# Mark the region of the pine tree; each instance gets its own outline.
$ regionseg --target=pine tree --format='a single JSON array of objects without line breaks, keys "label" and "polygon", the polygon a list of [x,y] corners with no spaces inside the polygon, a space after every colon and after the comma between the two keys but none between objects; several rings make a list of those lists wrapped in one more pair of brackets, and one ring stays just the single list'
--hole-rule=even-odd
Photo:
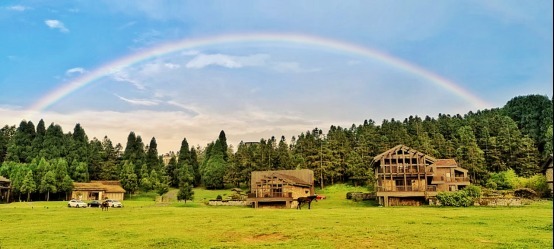
[{"label": "pine tree", "polygon": [[2,164],[6,159],[8,150],[8,146],[15,133],[15,126],[11,126],[5,125],[4,127],[0,129],[0,164]]},{"label": "pine tree", "polygon": [[157,170],[157,171],[161,169],[161,165],[159,163],[158,156],[157,145],[155,137],[153,137],[150,142],[146,156],[146,164],[148,165],[148,169],[151,170]]},{"label": "pine tree", "polygon": [[185,204],[187,200],[191,200],[191,202],[194,198],[194,193],[193,189],[191,185],[187,183],[185,183],[180,185],[179,190],[177,197],[178,200],[184,200]]},{"label": "pine tree", "polygon": [[7,150],[6,160],[10,161],[28,163],[34,158],[32,150],[32,142],[36,134],[34,125],[31,121],[27,122],[23,119],[18,127],[8,145]]},{"label": "pine tree", "polygon": [[469,170],[473,177],[473,182],[479,182],[484,176],[486,172],[484,165],[485,160],[483,151],[478,147],[476,140],[471,127],[467,126],[462,126],[458,131],[459,146],[456,152],[456,158],[460,166]]},{"label": "pine tree", "polygon": [[137,176],[135,173],[135,167],[133,163],[129,161],[124,161],[124,162],[121,173],[119,178],[123,188],[130,194],[134,193],[138,188]]},{"label": "pine tree", "polygon": [[30,170],[29,170],[23,179],[22,183],[20,187],[20,192],[24,194],[27,194],[27,201],[30,201],[30,194],[35,191],[37,190],[36,184],[34,180],[33,172]]},{"label": "pine tree", "polygon": [[42,193],[46,193],[46,201],[49,201],[49,197],[50,193],[56,193],[57,191],[55,173],[52,171],[48,171],[43,177],[41,180],[40,185],[40,192]]}]

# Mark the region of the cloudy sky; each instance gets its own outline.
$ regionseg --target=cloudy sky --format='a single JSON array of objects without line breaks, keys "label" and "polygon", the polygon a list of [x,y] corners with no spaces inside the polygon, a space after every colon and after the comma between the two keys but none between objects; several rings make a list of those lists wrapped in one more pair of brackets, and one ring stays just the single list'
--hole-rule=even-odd
[{"label": "cloudy sky", "polygon": [[553,95],[553,22],[552,1],[287,1],[156,1],[152,0],[84,1],[4,1],[0,1],[0,125],[18,125],[22,119],[60,124],[67,133],[79,122],[90,138],[106,136],[124,145],[130,131],[137,133],[147,143],[155,136],[160,152],[177,151],[184,136],[190,144],[204,146],[224,130],[231,144],[284,135],[288,138],[315,127],[326,129],[331,125],[347,127],[371,118],[379,124],[384,119],[403,119],[411,115],[436,117],[439,113],[462,114],[484,108],[501,107],[512,97],[530,94]]}]

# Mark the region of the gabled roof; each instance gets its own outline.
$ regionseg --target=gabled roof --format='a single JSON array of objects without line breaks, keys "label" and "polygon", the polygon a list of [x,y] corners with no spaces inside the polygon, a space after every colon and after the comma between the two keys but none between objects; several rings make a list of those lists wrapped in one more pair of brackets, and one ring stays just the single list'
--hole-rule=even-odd
[{"label": "gabled roof", "polygon": [[374,157],[373,161],[371,163],[372,166],[375,162],[379,162],[383,157],[394,154],[398,154],[398,150],[404,152],[401,154],[410,154],[425,158],[426,161],[429,161],[429,164],[431,164],[438,160],[434,158],[416,150],[404,145],[400,144]]},{"label": "gabled roof", "polygon": [[127,192],[118,184],[120,183],[114,184],[103,184],[103,183],[99,181],[97,182],[91,182],[87,183],[79,182],[75,182],[73,183],[74,191],[104,191],[108,193],[123,193]]},{"label": "gabled roof", "polygon": [[432,166],[443,167],[458,167],[457,162],[453,159],[437,159],[432,165]]},{"label": "gabled roof", "polygon": [[273,173],[268,177],[276,177],[281,180],[290,184],[295,185],[304,185],[311,186],[311,184],[304,181],[294,176],[283,174],[277,173]]}]

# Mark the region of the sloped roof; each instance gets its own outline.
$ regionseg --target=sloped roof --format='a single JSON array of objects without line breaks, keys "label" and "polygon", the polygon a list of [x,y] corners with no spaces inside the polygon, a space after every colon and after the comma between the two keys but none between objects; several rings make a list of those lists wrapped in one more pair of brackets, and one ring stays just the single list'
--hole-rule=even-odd
[{"label": "sloped roof", "polygon": [[456,167],[458,166],[456,161],[454,160],[456,159],[437,159],[433,164],[434,166],[443,167]]},{"label": "sloped roof", "polygon": [[117,184],[118,185],[112,184],[110,185],[104,185],[106,193],[124,193],[126,192],[122,187],[121,185]]},{"label": "sloped roof", "polygon": [[311,184],[304,181],[294,176],[283,174],[278,173],[274,173],[269,176],[271,177],[278,177],[278,178],[286,181],[291,184],[300,185],[304,185],[311,186]]},{"label": "sloped roof", "polygon": [[286,184],[300,186],[313,187],[313,171],[308,169],[303,169],[299,170],[286,170],[264,171],[255,171],[251,172],[251,190],[257,188],[257,184],[266,184],[271,181],[278,181]]},{"label": "sloped roof", "polygon": [[73,183],[74,189],[74,191],[103,191],[109,193],[125,193],[126,191],[122,188],[118,182],[111,184],[105,184],[101,181],[94,181],[89,183],[75,182]]},{"label": "sloped roof", "polygon": [[372,165],[376,162],[380,161],[383,157],[393,154],[397,154],[398,151],[403,151],[403,154],[412,154],[420,157],[424,157],[425,159],[431,163],[433,163],[438,160],[434,158],[416,150],[404,145],[400,144],[374,157],[373,161],[371,163]]}]

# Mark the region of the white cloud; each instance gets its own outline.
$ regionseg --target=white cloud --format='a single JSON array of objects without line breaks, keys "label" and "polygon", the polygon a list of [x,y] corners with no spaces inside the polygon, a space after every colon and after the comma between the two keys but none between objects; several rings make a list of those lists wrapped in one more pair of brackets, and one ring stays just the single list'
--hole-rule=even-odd
[{"label": "white cloud", "polygon": [[234,60],[231,56],[221,54],[217,54],[209,55],[201,54],[198,55],[186,64],[186,68],[193,68],[198,69],[203,68],[210,65],[217,65],[229,68],[239,68],[243,66],[239,62]]},{"label": "white cloud", "polygon": [[247,66],[260,66],[264,65],[269,56],[265,54],[258,54],[246,56],[234,56],[222,54],[199,54],[186,64],[186,68],[190,68],[199,69],[212,65],[216,65],[228,68],[241,68]]},{"label": "white cloud", "polygon": [[142,83],[130,78],[130,77],[127,72],[121,71],[116,71],[111,75],[113,79],[119,82],[124,82],[129,83],[136,87],[136,88],[140,90],[144,90],[145,88],[143,84]]},{"label": "white cloud", "polygon": [[75,67],[77,68],[72,68],[67,70],[65,73],[68,77],[69,76],[76,74],[82,74],[86,72],[87,72],[84,68],[80,67]]},{"label": "white cloud", "polygon": [[22,11],[21,12],[29,9],[30,8],[25,6],[19,5],[15,5],[7,7],[8,10],[18,11]]},{"label": "white cloud", "polygon": [[316,72],[321,70],[317,68],[312,68],[310,69],[301,67],[299,63],[297,62],[278,62],[274,64],[273,69],[279,72],[286,73],[288,72],[301,73]]},{"label": "white cloud", "polygon": [[164,63],[164,66],[169,69],[175,69],[180,68],[180,65],[172,63]]},{"label": "white cloud", "polygon": [[194,116],[198,115],[200,113],[194,109],[198,108],[196,108],[189,106],[183,104],[175,101],[168,101],[167,104],[178,107],[184,111]]},{"label": "white cloud", "polygon": [[116,96],[120,99],[126,102],[134,105],[151,106],[155,106],[159,105],[159,102],[154,100],[138,99],[130,99],[114,94]]},{"label": "white cloud", "polygon": [[45,20],[45,24],[52,29],[58,29],[62,32],[69,32],[69,31],[61,21],[57,20]]}]

